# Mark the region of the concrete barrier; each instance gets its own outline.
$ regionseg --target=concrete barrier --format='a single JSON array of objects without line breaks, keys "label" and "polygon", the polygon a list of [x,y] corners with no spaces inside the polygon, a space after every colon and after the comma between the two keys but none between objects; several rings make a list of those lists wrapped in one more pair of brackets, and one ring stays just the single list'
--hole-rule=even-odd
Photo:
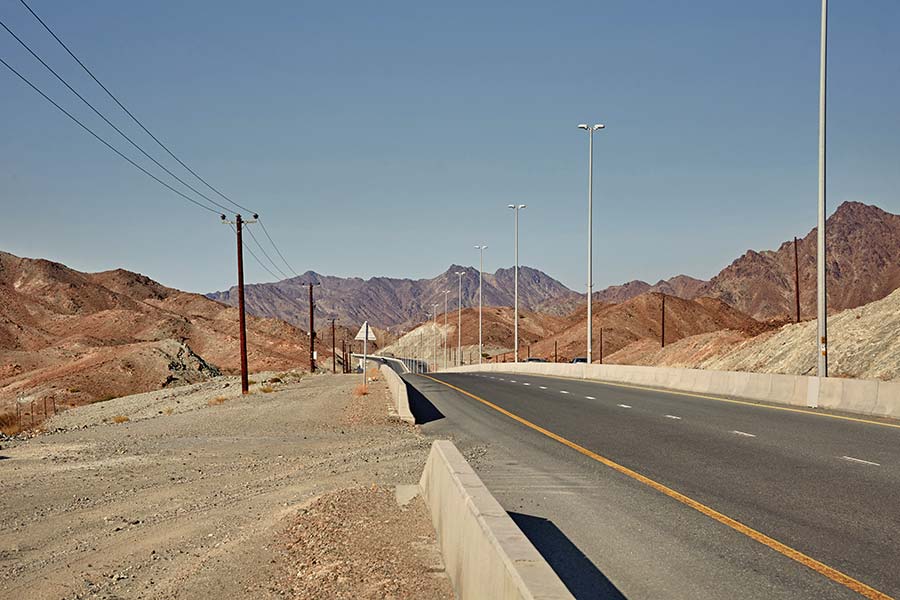
[{"label": "concrete barrier", "polygon": [[557,376],[650,387],[659,389],[798,406],[814,407],[872,416],[900,418],[900,381],[886,381],[814,377],[793,375],[618,365],[601,365],[538,363],[489,363],[448,369],[447,372],[488,371]]},{"label": "concrete barrier", "polygon": [[406,382],[389,366],[381,363],[380,370],[388,385],[393,401],[393,406],[399,419],[409,423],[414,423],[415,420],[410,407]]},{"label": "concrete barrier", "polygon": [[574,599],[561,580],[488,490],[451,441],[439,440],[433,443],[420,483],[424,499],[429,509],[446,568],[457,597],[462,600],[490,598],[496,600],[543,599]]}]

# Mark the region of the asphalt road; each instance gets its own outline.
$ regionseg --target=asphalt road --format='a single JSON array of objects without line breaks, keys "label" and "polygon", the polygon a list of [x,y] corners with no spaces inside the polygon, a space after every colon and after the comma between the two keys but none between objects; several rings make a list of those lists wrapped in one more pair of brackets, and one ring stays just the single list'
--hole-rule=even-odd
[{"label": "asphalt road", "polygon": [[[413,394],[414,408],[425,432],[453,438],[496,496],[578,598],[857,598],[861,590],[871,597],[900,597],[900,428],[786,410],[559,378],[486,373],[482,374],[439,374],[432,376],[493,404],[496,408],[422,375],[404,376],[422,395]],[[565,441],[639,475],[636,479],[574,448]],[[702,512],[705,508],[738,522],[740,531]],[[565,439],[559,441],[518,421],[499,408]],[[680,500],[660,491],[667,488],[686,496]],[[753,538],[757,532],[768,538],[765,544]]]}]

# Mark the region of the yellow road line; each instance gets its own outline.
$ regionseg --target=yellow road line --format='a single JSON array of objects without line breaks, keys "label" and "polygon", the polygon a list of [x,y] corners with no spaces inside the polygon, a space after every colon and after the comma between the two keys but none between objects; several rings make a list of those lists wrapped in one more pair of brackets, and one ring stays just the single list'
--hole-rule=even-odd
[{"label": "yellow road line", "polygon": [[[839,415],[807,409],[784,406],[774,406],[769,404],[725,398],[703,394],[637,385],[590,379],[531,373],[518,373],[521,375],[581,382],[648,391],[712,400],[720,402],[750,406],[759,408],[784,411],[861,423],[900,429],[900,424]],[[466,374],[464,371],[458,374]]]},{"label": "yellow road line", "polygon": [[768,536],[685,495],[579,445],[499,406],[451,384],[427,375],[422,376],[448,387],[477,401],[554,440],[614,470],[646,485],[678,501],[797,562],[841,585],[867,598],[875,600],[893,600],[891,597]]}]

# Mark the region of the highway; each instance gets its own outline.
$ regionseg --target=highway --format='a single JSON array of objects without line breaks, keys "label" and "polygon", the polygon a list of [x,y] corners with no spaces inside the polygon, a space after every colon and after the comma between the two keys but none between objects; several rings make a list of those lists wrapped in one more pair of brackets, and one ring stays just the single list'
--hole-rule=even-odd
[{"label": "highway", "polygon": [[493,373],[404,375],[411,387],[413,409],[426,434],[453,439],[491,490],[578,598],[900,598],[900,425],[861,420],[570,379]]}]

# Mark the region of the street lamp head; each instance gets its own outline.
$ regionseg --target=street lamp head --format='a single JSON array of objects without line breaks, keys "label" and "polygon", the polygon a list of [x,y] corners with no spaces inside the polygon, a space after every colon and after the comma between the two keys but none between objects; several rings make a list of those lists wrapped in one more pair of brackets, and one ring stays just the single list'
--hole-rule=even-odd
[{"label": "street lamp head", "polygon": [[605,129],[605,125],[603,124],[597,124],[593,126],[593,130],[598,130]]},{"label": "street lamp head", "polygon": [[517,208],[516,207],[516,205],[512,204],[510,204],[509,203],[508,208],[513,209]]},{"label": "street lamp head", "polygon": [[520,209],[524,209],[528,206],[524,204],[522,204],[517,207]]},{"label": "street lamp head", "polygon": [[588,130],[589,128],[590,127],[586,124],[579,124],[577,127],[580,129]]}]

